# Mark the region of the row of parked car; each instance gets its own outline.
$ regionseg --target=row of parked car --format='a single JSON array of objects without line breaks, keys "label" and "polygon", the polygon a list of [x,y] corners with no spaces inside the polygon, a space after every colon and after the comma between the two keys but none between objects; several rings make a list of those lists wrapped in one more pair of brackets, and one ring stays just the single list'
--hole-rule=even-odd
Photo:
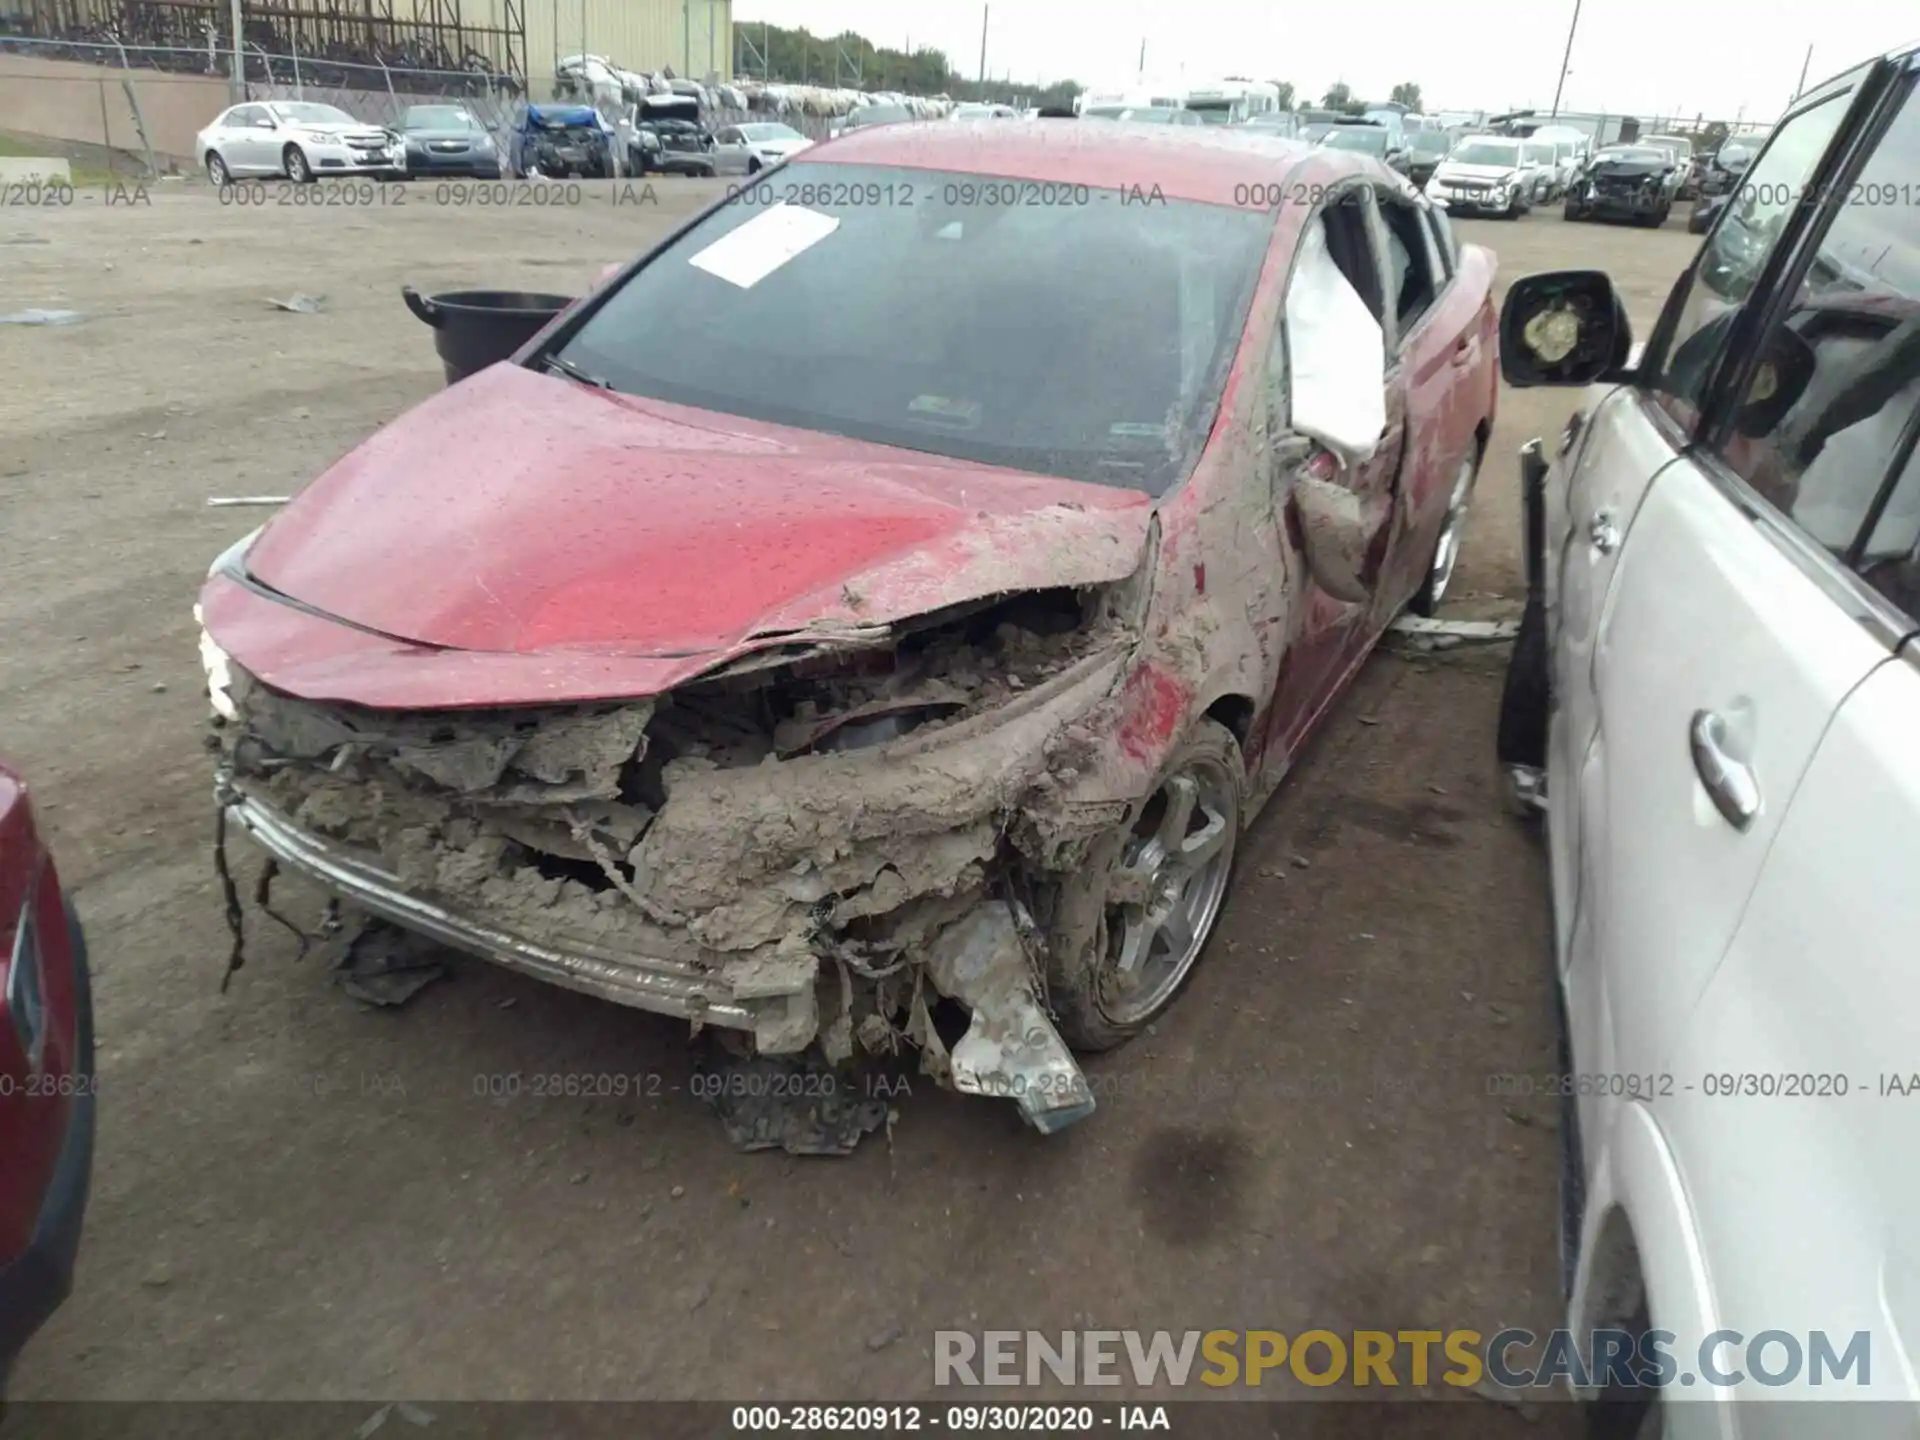
[{"label": "row of parked car", "polygon": [[461,103],[408,106],[395,127],[367,124],[333,105],[293,101],[256,101],[228,108],[198,135],[196,149],[210,179],[219,186],[241,179],[277,177],[303,184],[326,176],[501,178],[506,175],[560,178],[612,176],[615,156],[624,146],[624,173],[753,174],[812,143],[796,129],[777,121],[748,122],[710,131],[695,100],[671,96],[643,98],[616,127],[591,106],[526,106],[509,128],[487,124]]}]

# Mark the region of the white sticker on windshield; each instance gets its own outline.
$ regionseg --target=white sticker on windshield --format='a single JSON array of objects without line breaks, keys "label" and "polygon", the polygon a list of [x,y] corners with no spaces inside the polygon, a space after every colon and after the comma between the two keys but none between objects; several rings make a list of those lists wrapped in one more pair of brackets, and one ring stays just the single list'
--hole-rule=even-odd
[{"label": "white sticker on windshield", "polygon": [[783,203],[772,207],[694,255],[688,263],[743,289],[752,287],[836,230],[841,222],[838,217]]}]

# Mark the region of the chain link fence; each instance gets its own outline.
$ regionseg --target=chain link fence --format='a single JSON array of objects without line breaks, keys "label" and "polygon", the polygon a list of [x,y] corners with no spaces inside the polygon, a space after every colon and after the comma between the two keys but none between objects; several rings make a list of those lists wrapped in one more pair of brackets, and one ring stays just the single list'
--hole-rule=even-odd
[{"label": "chain link fence", "polygon": [[[132,161],[136,171],[151,163],[153,173],[197,165],[195,136],[231,103],[233,55],[212,41],[198,46],[131,45],[117,39],[55,40],[0,32],[0,129],[88,147],[101,146]],[[243,100],[296,100],[331,105],[370,125],[398,128],[408,106],[459,103],[484,125],[510,131],[528,103],[594,103],[591,98],[549,81],[534,93],[513,78],[482,69],[436,69],[269,52],[250,46],[244,49]],[[817,139],[827,138],[827,117],[709,105],[702,114],[711,129],[748,121],[777,119]],[[623,103],[603,96],[596,105],[610,121],[618,121]]]}]

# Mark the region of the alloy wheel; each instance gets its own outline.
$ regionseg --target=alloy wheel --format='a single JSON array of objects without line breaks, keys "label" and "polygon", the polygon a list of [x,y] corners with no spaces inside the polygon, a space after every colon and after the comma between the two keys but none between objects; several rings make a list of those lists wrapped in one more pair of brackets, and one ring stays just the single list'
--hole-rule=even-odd
[{"label": "alloy wheel", "polygon": [[1470,456],[1462,463],[1449,499],[1447,512],[1439,538],[1426,590],[1426,597],[1430,605],[1437,606],[1443,598],[1455,571],[1477,470],[1476,457]]},{"label": "alloy wheel", "polygon": [[1167,776],[1143,810],[1112,877],[1107,913],[1106,946],[1100,985],[1100,1008],[1114,1025],[1133,1025],[1151,1016],[1175,995],[1206,944],[1224,902],[1239,825],[1239,789],[1224,764],[1201,754]]}]

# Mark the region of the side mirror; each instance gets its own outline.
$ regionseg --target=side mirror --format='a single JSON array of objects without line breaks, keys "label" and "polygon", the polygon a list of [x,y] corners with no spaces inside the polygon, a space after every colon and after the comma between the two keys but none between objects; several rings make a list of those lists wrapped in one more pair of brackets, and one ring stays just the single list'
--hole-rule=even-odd
[{"label": "side mirror", "polygon": [[1309,465],[1301,470],[1294,483],[1293,495],[1299,514],[1302,546],[1309,574],[1316,585],[1341,602],[1353,604],[1366,602],[1372,593],[1368,584],[1369,554],[1383,527],[1388,499],[1383,496],[1370,501]]},{"label": "side mirror", "polygon": [[1624,306],[1605,273],[1598,271],[1558,271],[1523,277],[1511,287],[1502,308],[1499,333],[1502,376],[1516,388],[1539,386],[1584,386],[1624,372],[1632,345],[1631,327]]}]

